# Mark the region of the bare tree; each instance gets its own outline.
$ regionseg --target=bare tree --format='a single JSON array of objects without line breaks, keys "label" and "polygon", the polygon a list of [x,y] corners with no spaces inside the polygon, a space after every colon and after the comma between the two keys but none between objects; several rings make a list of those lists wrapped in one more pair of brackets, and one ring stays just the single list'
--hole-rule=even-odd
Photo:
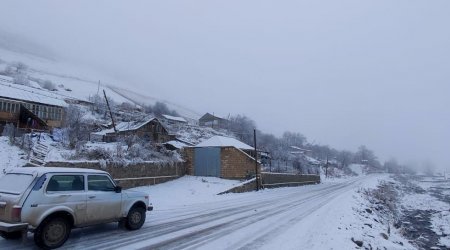
[{"label": "bare tree", "polygon": [[256,127],[256,123],[248,117],[244,115],[237,115],[229,118],[229,130],[235,134],[240,140],[250,145],[254,145],[253,136],[253,131]]},{"label": "bare tree", "polygon": [[83,113],[81,109],[75,105],[70,105],[66,110],[65,115],[65,120],[64,118],[63,124],[66,129],[66,134],[68,142],[68,145],[73,148],[80,139],[81,137],[81,130]]}]

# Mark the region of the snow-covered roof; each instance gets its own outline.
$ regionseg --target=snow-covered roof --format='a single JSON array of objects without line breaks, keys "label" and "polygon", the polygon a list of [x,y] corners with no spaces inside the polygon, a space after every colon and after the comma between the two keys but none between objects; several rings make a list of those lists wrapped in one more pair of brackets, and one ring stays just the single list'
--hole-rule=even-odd
[{"label": "snow-covered roof", "polygon": [[291,148],[299,151],[310,152],[311,150],[298,147],[299,146],[290,146]]},{"label": "snow-covered roof", "polygon": [[44,104],[62,107],[68,106],[63,97],[46,90],[34,88],[22,85],[12,83],[12,78],[5,76],[0,75],[0,97],[24,101]]},{"label": "snow-covered roof", "polygon": [[248,150],[253,150],[254,148],[236,139],[230,137],[218,136],[214,136],[196,145],[195,147],[234,147],[239,149]]},{"label": "snow-covered roof", "polygon": [[207,112],[206,114],[201,117],[203,117],[208,115],[212,116],[216,118],[219,118],[224,120],[228,120],[230,116],[231,115],[225,115],[221,114],[211,113]]},{"label": "snow-covered roof", "polygon": [[179,117],[167,115],[161,115],[168,120],[171,120],[181,122],[187,123],[186,119],[182,118],[184,117]]},{"label": "snow-covered roof", "polygon": [[173,141],[169,141],[164,144],[166,144],[170,145],[178,149],[179,149],[190,146],[190,145],[187,144],[176,140],[171,140]]},{"label": "snow-covered roof", "polygon": [[[132,131],[140,128],[156,118],[152,117],[151,117],[142,121],[138,121],[122,122],[116,124],[116,128],[118,132]],[[110,128],[112,129],[103,130],[99,132],[94,133],[92,134],[101,135],[105,135],[109,133],[115,133],[114,128]]]}]

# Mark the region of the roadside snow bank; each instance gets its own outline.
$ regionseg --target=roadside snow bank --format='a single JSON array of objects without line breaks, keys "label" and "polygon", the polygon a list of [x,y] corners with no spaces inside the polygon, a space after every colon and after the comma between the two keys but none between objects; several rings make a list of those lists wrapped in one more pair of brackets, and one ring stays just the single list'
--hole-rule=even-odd
[{"label": "roadside snow bank", "polygon": [[150,197],[150,201],[154,204],[156,210],[161,210],[170,209],[175,207],[193,205],[191,204],[206,203],[215,200],[223,199],[224,196],[219,196],[217,194],[240,184],[240,181],[223,179],[211,177],[184,176],[178,179],[164,183],[152,186],[134,188],[131,190],[137,190],[149,193]]}]

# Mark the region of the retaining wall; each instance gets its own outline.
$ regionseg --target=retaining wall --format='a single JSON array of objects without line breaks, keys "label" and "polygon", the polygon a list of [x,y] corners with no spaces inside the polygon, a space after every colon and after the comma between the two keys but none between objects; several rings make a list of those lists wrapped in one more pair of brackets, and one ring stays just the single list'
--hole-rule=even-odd
[{"label": "retaining wall", "polygon": [[298,186],[312,184],[316,184],[320,183],[320,175],[295,175],[291,174],[271,173],[265,172],[261,174],[262,178],[262,186],[265,188],[270,188],[288,186]]},{"label": "retaining wall", "polygon": [[130,164],[126,166],[116,166],[109,164],[103,165],[98,161],[85,161],[81,162],[75,161],[71,161],[67,162],[47,162],[44,166],[51,167],[85,168],[102,170],[108,172],[118,184],[124,188],[130,188],[140,186],[153,185],[173,180],[185,175],[186,171],[184,162],[167,163],[144,162],[140,163]]}]

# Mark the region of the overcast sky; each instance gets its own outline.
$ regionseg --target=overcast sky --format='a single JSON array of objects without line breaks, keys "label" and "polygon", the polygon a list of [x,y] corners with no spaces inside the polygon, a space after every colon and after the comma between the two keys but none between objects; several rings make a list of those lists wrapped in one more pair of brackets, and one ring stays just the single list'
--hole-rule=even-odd
[{"label": "overcast sky", "polygon": [[137,91],[184,105],[201,113],[206,112],[244,114],[254,119],[261,130],[279,135],[286,130],[301,132],[312,142],[329,145],[341,149],[355,150],[362,143],[375,151],[383,160],[395,155],[401,162],[430,159],[440,166],[450,169],[450,163],[447,159],[450,148],[450,1],[399,1],[295,0],[207,1],[35,1],[1,0],[0,30],[17,34],[44,46],[55,53],[59,59],[83,64],[110,75],[135,87]]}]

